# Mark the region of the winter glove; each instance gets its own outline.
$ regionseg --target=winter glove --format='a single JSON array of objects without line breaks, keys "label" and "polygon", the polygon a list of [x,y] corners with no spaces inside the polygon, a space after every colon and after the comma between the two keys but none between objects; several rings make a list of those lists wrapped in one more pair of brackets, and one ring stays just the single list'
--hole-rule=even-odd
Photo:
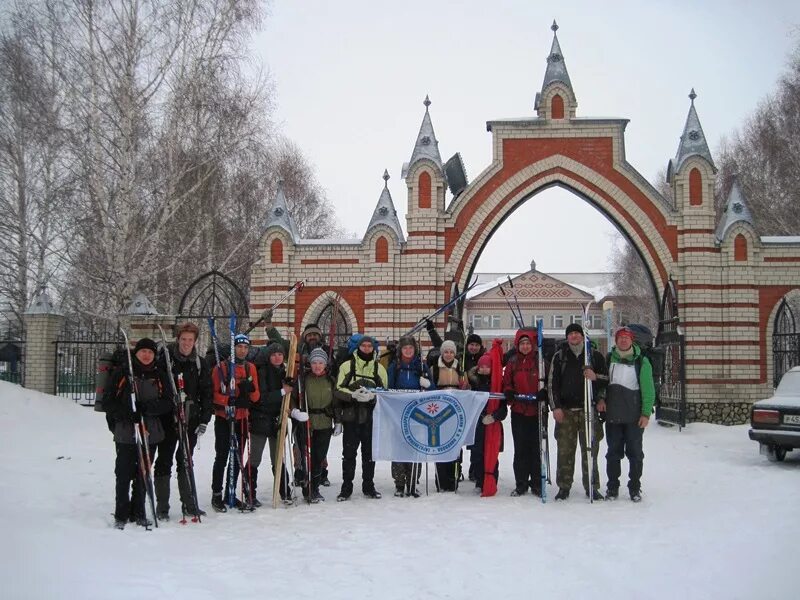
[{"label": "winter glove", "polygon": [[429,388],[431,384],[430,380],[426,377],[422,375],[419,379],[419,384],[422,389],[427,389]]},{"label": "winter glove", "polygon": [[427,331],[435,330],[435,326],[432,320],[426,318],[425,321],[425,327]]},{"label": "winter glove", "polygon": [[292,418],[298,421],[303,423],[308,421],[309,417],[308,413],[301,411],[297,408],[293,408],[290,414]]},{"label": "winter glove", "polygon": [[507,403],[512,403],[515,399],[515,394],[512,390],[508,390],[504,392],[504,395]]},{"label": "winter glove", "polygon": [[283,385],[288,387],[290,388],[294,388],[296,384],[295,379],[294,379],[290,377],[286,377],[283,382]]},{"label": "winter glove", "polygon": [[341,435],[342,431],[343,431],[343,427],[341,423],[336,423],[334,427],[333,434],[333,436],[336,436]]},{"label": "winter glove", "polygon": [[205,433],[207,428],[207,424],[203,423],[202,423],[197,426],[197,427],[195,431],[195,435],[199,438],[200,437]]},{"label": "winter glove", "polygon": [[356,401],[364,403],[369,402],[375,399],[375,393],[364,387],[362,387],[352,393],[352,395]]},{"label": "winter glove", "polygon": [[249,397],[249,394],[255,390],[254,385],[252,381],[248,379],[245,379],[237,383],[237,387],[240,395]]},{"label": "winter glove", "polygon": [[249,394],[244,394],[246,393],[240,391],[240,395],[235,398],[234,406],[238,409],[249,409],[250,405]]},{"label": "winter glove", "polygon": [[496,422],[495,418],[492,415],[488,414],[484,416],[483,416],[481,422],[485,425],[490,425]]}]

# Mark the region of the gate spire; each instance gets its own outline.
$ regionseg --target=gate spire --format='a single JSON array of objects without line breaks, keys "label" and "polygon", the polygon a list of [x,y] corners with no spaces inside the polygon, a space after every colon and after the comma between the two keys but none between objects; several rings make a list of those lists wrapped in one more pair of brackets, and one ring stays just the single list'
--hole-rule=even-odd
[{"label": "gate spire", "polygon": [[724,239],[729,228],[737,222],[744,222],[753,227],[753,221],[751,212],[747,204],[745,196],[739,183],[738,178],[734,177],[716,232],[716,238],[719,243]]},{"label": "gate spire", "polygon": [[396,234],[398,241],[402,243],[405,239],[390,192],[388,188],[388,181],[390,177],[386,169],[383,175],[385,184],[367,229],[367,231],[376,226],[381,224],[387,226]]},{"label": "gate spire", "polygon": [[425,112],[415,145],[409,162],[404,166],[402,176],[405,177],[405,173],[412,168],[416,161],[426,159],[434,163],[439,171],[443,170],[442,162],[438,147],[438,141],[435,135],[430,115],[429,108],[431,102],[427,94],[424,101],[425,108]]},{"label": "gate spire", "polygon": [[715,173],[717,169],[714,164],[695,106],[694,102],[697,95],[693,87],[688,97],[691,103],[674,161],[670,161],[668,168],[668,179],[673,174],[678,173],[687,159],[692,156],[698,156],[706,160],[710,165]]},{"label": "gate spire", "polygon": [[265,230],[274,226],[284,229],[292,238],[295,243],[300,239],[299,230],[289,210],[288,205],[283,188],[283,180],[279,180],[276,196],[272,203],[267,214],[266,221]]},{"label": "gate spire", "polygon": [[557,35],[559,27],[555,19],[550,28],[554,32],[550,52],[546,59],[547,65],[541,89],[536,95],[534,107],[540,117],[559,119],[574,117],[577,102]]}]

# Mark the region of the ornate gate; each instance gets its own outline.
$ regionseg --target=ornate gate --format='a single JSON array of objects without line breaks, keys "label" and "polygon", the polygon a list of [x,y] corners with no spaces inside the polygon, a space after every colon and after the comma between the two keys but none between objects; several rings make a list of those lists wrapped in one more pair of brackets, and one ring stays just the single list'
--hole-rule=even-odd
[{"label": "ornate gate", "polygon": [[682,428],[686,423],[685,372],[685,340],[679,318],[677,296],[674,283],[671,279],[665,288],[662,298],[658,331],[656,338],[656,346],[664,355],[664,365],[660,381],[656,381],[656,419],[660,422],[677,425]]},{"label": "ornate gate", "polygon": [[[336,308],[333,300],[323,309],[317,321],[317,324],[322,332],[323,338],[327,340],[331,347],[334,351],[341,347],[346,347],[348,339],[352,333],[351,327],[342,310]],[[334,328],[335,332],[333,339],[329,340],[331,328],[331,322],[335,313],[336,318]]]},{"label": "ornate gate", "polygon": [[124,341],[114,322],[94,322],[84,323],[67,321],[54,343],[56,359],[56,395],[69,398],[86,406],[94,405],[95,387],[95,379],[98,359],[102,354],[112,352],[118,347],[124,347]]},{"label": "ornate gate", "polygon": [[773,386],[777,387],[784,373],[795,366],[800,365],[800,334],[796,330],[796,322],[791,308],[784,298],[781,302],[774,322],[773,337]]}]

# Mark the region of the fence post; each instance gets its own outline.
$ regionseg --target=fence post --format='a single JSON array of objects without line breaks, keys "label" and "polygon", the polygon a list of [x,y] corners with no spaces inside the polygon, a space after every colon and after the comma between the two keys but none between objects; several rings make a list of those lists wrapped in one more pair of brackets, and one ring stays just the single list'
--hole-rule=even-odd
[{"label": "fence post", "polygon": [[25,370],[24,377],[25,387],[49,394],[56,394],[55,383],[56,357],[54,344],[64,323],[65,319],[55,308],[45,288],[42,288],[34,298],[30,306],[23,316],[26,329]]},{"label": "fence post", "polygon": [[127,330],[132,344],[142,338],[149,337],[158,343],[161,337],[158,325],[162,325],[169,342],[173,337],[174,316],[158,314],[151,302],[142,293],[136,293],[133,297],[131,303],[125,312],[119,316],[120,325]]}]

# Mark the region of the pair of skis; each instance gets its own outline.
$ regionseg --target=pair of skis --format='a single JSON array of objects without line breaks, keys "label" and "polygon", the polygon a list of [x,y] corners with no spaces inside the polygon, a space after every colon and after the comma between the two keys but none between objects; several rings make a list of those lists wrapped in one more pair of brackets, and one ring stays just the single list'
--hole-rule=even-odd
[{"label": "pair of skis", "polygon": [[[183,459],[182,464],[178,467],[184,470],[184,475],[189,484],[189,490],[192,502],[197,512],[191,516],[191,522],[201,522],[199,514],[199,503],[195,478],[193,459],[187,431],[188,423],[185,411],[185,394],[183,374],[178,375],[177,386],[172,370],[172,358],[170,354],[163,328],[158,325],[161,336],[168,376],[173,393],[174,404],[174,414],[178,435],[179,446]],[[187,524],[186,506],[182,501],[182,517],[181,524]]]},{"label": "pair of skis", "polygon": [[[589,492],[589,497],[590,503],[594,503],[594,463],[595,459],[593,449],[595,443],[594,416],[593,383],[592,381],[584,377],[584,411],[585,415],[584,432],[586,443],[585,451],[587,456],[587,464]],[[590,337],[588,334],[589,310],[592,304],[590,301],[583,309],[583,318],[584,340],[585,345],[584,352],[584,369],[592,369],[592,349]]]}]

